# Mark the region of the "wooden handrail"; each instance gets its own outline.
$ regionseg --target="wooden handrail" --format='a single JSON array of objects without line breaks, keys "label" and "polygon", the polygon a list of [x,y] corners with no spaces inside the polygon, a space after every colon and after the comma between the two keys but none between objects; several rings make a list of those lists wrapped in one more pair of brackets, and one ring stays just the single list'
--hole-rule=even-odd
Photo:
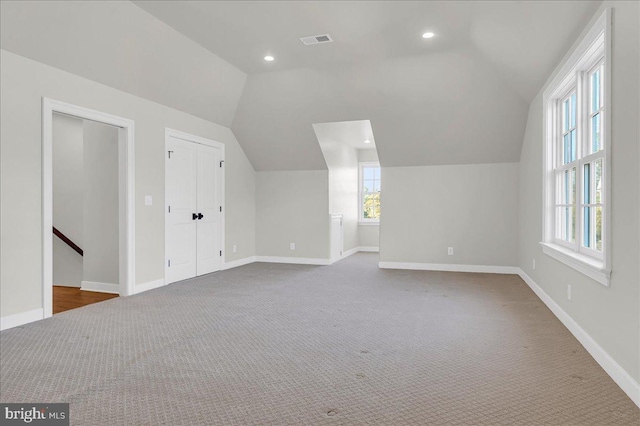
[{"label": "wooden handrail", "polygon": [[80,255],[83,256],[83,250],[55,227],[53,227],[53,233],[65,243]]}]

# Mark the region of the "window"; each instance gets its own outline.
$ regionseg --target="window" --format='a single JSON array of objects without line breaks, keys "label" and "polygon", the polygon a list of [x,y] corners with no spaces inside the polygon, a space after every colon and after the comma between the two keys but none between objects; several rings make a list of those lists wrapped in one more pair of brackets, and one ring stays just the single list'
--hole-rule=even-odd
[{"label": "window", "polygon": [[609,196],[610,169],[609,156],[611,140],[607,131],[610,120],[609,91],[609,64],[607,44],[610,18],[608,9],[599,19],[544,94],[545,122],[545,191],[544,195],[545,205],[543,245],[544,252],[606,285],[609,281],[608,259],[609,235],[606,219],[610,209]]},{"label": "window", "polygon": [[367,224],[378,224],[380,219],[380,203],[381,181],[381,169],[379,163],[360,163],[359,174],[359,222]]}]

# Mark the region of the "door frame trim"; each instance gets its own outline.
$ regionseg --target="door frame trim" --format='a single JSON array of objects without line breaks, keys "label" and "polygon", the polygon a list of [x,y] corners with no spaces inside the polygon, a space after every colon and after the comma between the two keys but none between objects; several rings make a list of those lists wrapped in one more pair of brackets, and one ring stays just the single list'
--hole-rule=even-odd
[{"label": "door frame trim", "polygon": [[[220,245],[222,252],[220,270],[224,269],[226,254],[225,243],[226,239],[225,232],[225,218],[226,214],[225,195],[225,144],[209,139],[170,128],[165,128],[165,155],[167,150],[167,145],[171,136],[188,142],[200,144],[220,149],[220,152],[222,164],[220,176],[220,201],[222,208],[220,223],[221,230],[220,235]],[[167,225],[166,221],[167,209],[166,178],[167,157],[165,156],[164,207],[164,229],[165,233],[164,256],[164,271],[165,286],[167,279],[167,258],[166,254],[167,244],[166,235]]]},{"label": "door frame trim", "polygon": [[43,318],[52,317],[53,289],[53,237],[52,233],[53,219],[53,114],[58,113],[118,127],[119,225],[119,292],[121,296],[131,295],[135,280],[135,164],[134,151],[135,129],[133,120],[128,119],[83,107],[43,97],[42,102],[42,263],[42,282]]}]

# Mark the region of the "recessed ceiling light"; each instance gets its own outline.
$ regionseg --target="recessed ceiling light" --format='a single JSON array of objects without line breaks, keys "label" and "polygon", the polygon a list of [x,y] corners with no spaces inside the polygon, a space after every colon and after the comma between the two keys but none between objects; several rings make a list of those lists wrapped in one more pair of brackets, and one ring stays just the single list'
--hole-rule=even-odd
[{"label": "recessed ceiling light", "polygon": [[432,32],[427,32],[422,35],[422,38],[428,39],[434,37],[435,34]]},{"label": "recessed ceiling light", "polygon": [[371,143],[371,141],[369,140],[365,140],[364,143],[367,144]]},{"label": "recessed ceiling light", "polygon": [[264,57],[264,60],[269,62],[274,61],[275,58],[273,56],[269,55],[268,55]]}]

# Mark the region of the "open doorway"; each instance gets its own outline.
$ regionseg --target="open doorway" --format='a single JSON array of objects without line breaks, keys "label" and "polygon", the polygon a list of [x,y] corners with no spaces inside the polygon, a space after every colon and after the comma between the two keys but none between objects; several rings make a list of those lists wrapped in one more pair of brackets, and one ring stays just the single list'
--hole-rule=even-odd
[{"label": "open doorway", "polygon": [[372,126],[370,120],[317,123],[312,125],[328,169],[328,201],[330,220],[330,236],[329,241],[330,263],[336,262],[357,252],[379,252],[379,234],[381,215],[381,171]]},{"label": "open doorway", "polygon": [[131,294],[134,274],[133,265],[133,121],[49,99],[43,99],[43,305],[45,318],[60,312],[112,298]]},{"label": "open doorway", "polygon": [[53,314],[109,299],[119,295],[119,228],[118,127],[58,113],[53,113],[53,148],[52,152],[53,180],[53,239],[52,243],[53,267]]}]

